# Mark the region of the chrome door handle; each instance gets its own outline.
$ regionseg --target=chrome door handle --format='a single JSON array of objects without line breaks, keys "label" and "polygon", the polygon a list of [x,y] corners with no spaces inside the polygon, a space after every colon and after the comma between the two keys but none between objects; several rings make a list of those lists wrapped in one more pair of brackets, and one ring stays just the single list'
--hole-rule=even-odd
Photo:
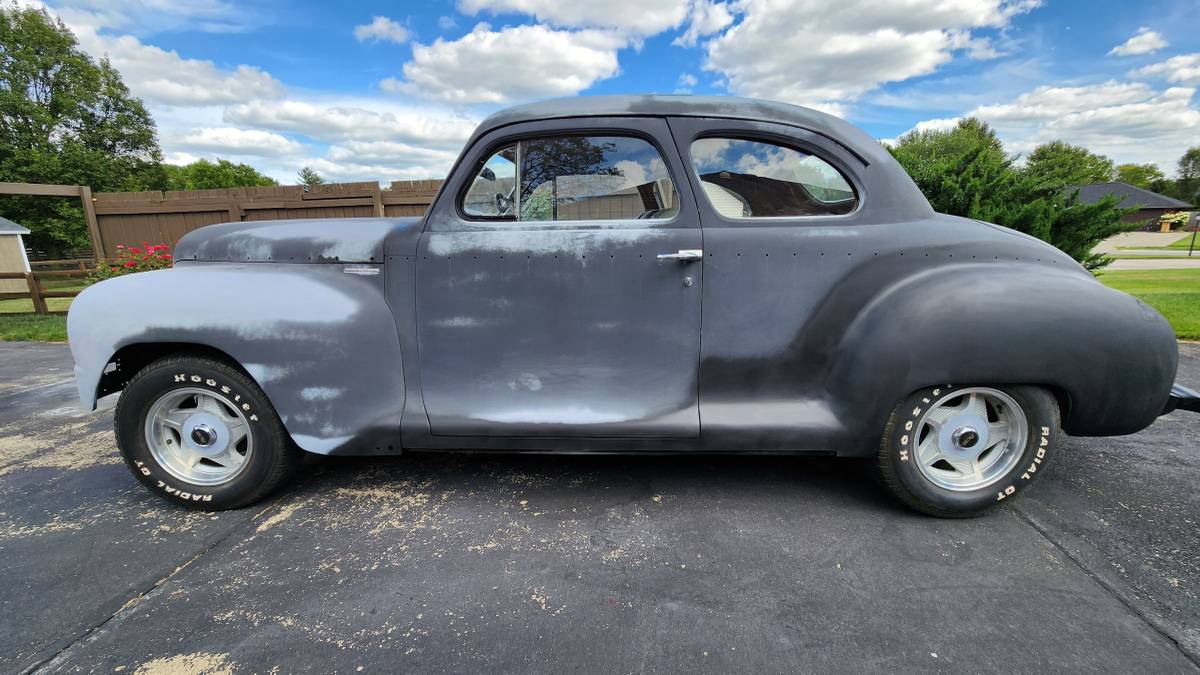
[{"label": "chrome door handle", "polygon": [[664,253],[656,255],[658,260],[673,260],[681,262],[689,262],[702,259],[703,255],[703,251],[699,249],[682,249],[674,253]]}]

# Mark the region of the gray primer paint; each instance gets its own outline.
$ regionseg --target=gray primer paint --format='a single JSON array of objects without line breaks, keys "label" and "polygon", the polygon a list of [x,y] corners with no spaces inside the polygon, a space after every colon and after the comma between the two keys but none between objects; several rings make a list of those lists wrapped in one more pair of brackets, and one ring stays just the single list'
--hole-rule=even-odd
[{"label": "gray primer paint", "polygon": [[[853,126],[824,114],[781,104],[725,98],[651,96],[582,98],[510,108],[483,121],[424,219],[362,219],[229,224],[202,228],[180,242],[177,269],[115,279],[87,289],[74,303],[68,323],[82,400],[92,405],[106,365],[122,347],[158,342],[202,344],[225,352],[258,380],[301,448],[320,453],[376,453],[418,448],[577,451],[821,452],[855,456],[872,453],[890,409],[909,392],[933,384],[1020,383],[1052,387],[1065,403],[1064,427],[1078,435],[1125,434],[1145,427],[1163,410],[1176,370],[1176,346],[1170,325],[1147,305],[1103,286],[1065,255],[1041,241],[992,225],[936,214],[885,149]],[[468,221],[457,212],[457,196],[495,145],[530,133],[615,132],[638,135],[657,145],[680,193],[680,213],[670,220],[577,222],[556,224]],[[708,205],[685,153],[694,138],[711,132],[785,142],[819,155],[845,173],[862,199],[858,211],[844,216],[727,221]],[[704,249],[704,260],[687,264],[658,262],[655,255],[687,248]],[[345,274],[346,267],[379,267],[379,277]]]},{"label": "gray primer paint", "polygon": [[241,364],[269,397],[294,440],[307,451],[330,453],[352,440],[368,443],[395,437],[404,401],[403,377],[398,336],[384,294],[384,278],[344,274],[342,264],[180,263],[174,269],[115,278],[86,289],[71,307],[68,326],[80,396],[85,405],[93,406],[101,373],[113,355],[126,346],[149,343],[190,343],[219,350]]}]

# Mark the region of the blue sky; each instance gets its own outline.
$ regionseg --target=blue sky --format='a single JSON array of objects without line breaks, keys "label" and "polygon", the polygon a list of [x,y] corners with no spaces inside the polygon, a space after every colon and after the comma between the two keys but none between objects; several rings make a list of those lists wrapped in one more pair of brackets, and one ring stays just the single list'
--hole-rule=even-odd
[{"label": "blue sky", "polygon": [[1200,3],[1190,0],[1084,2],[1079,0],[907,0],[890,2],[799,0],[434,0],[427,2],[235,2],[224,0],[45,0],[94,56],[107,55],[154,114],[168,161],[221,157],[245,161],[288,183],[302,165],[311,165],[332,180],[389,180],[442,176],[477,120],[504,105],[557,96],[647,92],[746,95],[809,105],[843,116],[883,140],[916,128],[943,128],[967,113],[993,123],[1014,153],[1055,138],[1085,145],[1120,162],[1154,162],[1170,174],[1182,150],[1200,142]]}]

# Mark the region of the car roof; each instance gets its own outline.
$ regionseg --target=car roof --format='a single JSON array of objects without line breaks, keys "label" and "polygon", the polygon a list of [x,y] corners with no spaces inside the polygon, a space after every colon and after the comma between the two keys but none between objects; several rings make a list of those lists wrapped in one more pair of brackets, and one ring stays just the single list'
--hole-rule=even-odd
[{"label": "car roof", "polygon": [[678,116],[730,118],[770,122],[801,127],[828,137],[848,147],[869,162],[886,151],[877,141],[861,130],[840,118],[812,109],[775,101],[726,96],[652,95],[623,95],[589,96],[554,99],[515,106],[494,113],[481,122],[475,135],[480,136],[495,129],[512,124],[559,118],[607,116]]}]

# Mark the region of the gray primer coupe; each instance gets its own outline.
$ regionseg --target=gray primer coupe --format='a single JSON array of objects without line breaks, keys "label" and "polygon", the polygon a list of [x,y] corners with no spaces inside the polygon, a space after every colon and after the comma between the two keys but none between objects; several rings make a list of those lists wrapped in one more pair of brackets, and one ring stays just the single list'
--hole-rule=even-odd
[{"label": "gray primer coupe", "polygon": [[159,495],[196,508],[229,508],[251,503],[278,485],[303,451],[325,454],[394,454],[414,449],[573,452],[806,453],[871,458],[888,488],[911,507],[944,517],[978,513],[1025,488],[1052,454],[1059,434],[1112,435],[1137,432],[1174,407],[1196,408],[1195,393],[1172,387],[1178,357],[1173,330],[1152,307],[1104,286],[1066,255],[1037,239],[997,226],[936,213],[884,147],[843,120],[779,103],[726,98],[641,96],[570,99],[512,108],[487,118],[473,135],[425,217],[231,223],[201,228],[179,242],[174,269],[115,278],[86,289],[70,308],[69,331],[82,403],[123,389],[116,411],[118,445],[135,476]]}]

